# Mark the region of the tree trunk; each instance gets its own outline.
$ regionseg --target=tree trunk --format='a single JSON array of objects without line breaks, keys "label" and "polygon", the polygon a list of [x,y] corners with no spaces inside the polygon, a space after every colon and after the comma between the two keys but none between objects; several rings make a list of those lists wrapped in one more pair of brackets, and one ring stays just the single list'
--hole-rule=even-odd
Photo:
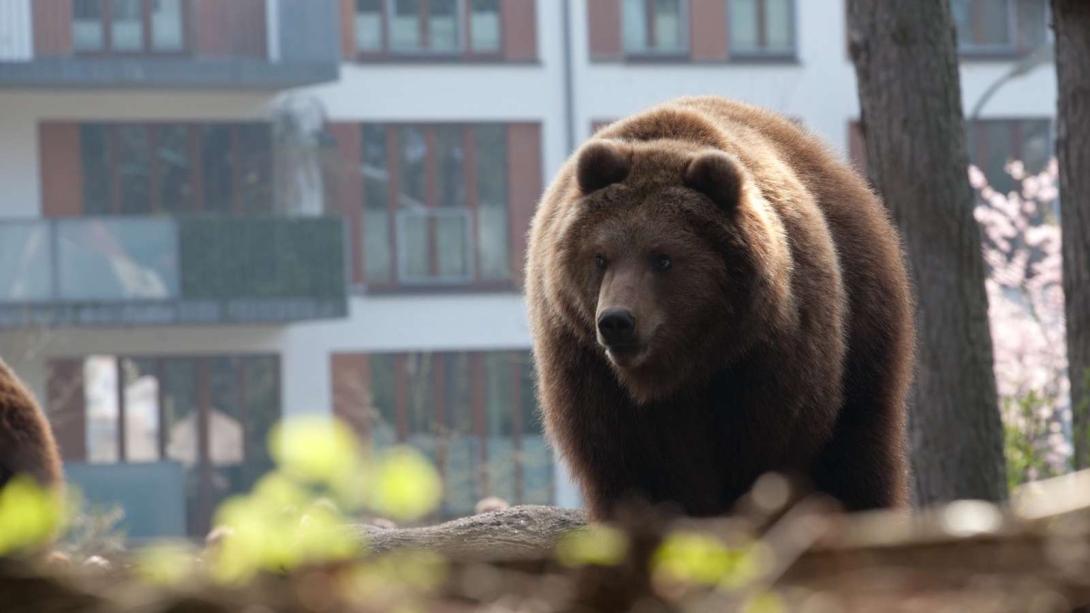
[{"label": "tree trunk", "polygon": [[911,396],[909,431],[914,477],[914,499],[919,505],[960,498],[998,500],[1006,497],[1002,425],[998,409],[979,228],[973,216],[973,198],[967,175],[968,165],[954,30],[948,0],[890,2],[879,0],[848,0],[848,20],[851,55],[856,70],[869,177],[884,200],[903,235],[917,295],[918,348],[916,381]]},{"label": "tree trunk", "polygon": [[1057,150],[1059,169],[1063,255],[1063,284],[1065,299],[1067,348],[1072,401],[1075,462],[1076,469],[1090,467],[1090,3],[1086,0],[1053,0],[1052,9],[1055,26],[1055,53],[1058,82],[1058,131]]}]

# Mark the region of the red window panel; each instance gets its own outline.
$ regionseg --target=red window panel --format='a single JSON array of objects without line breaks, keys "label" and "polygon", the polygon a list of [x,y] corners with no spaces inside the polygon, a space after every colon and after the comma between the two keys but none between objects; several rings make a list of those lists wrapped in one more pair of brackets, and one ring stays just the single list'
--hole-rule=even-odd
[{"label": "red window panel", "polygon": [[83,211],[83,171],[80,152],[80,126],[72,122],[44,122],[39,125],[38,133],[43,216],[48,217],[61,217],[80,216]]},{"label": "red window panel", "polygon": [[594,0],[587,3],[587,17],[590,55],[593,60],[617,60],[623,58],[622,33],[622,15],[621,0]]}]

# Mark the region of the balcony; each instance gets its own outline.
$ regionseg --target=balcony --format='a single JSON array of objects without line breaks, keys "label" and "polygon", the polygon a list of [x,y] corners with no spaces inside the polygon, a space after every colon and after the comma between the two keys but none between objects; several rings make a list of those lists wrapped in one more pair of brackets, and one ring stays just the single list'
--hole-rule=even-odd
[{"label": "balcony", "polygon": [[0,88],[177,88],[277,90],[334,81],[339,77],[339,20],[336,0],[96,0],[0,0]]},{"label": "balcony", "polygon": [[340,219],[264,217],[254,218],[198,217],[187,218],[101,217],[0,222],[0,328],[39,326],[84,326],[273,323],[340,318],[347,314],[343,227]]}]

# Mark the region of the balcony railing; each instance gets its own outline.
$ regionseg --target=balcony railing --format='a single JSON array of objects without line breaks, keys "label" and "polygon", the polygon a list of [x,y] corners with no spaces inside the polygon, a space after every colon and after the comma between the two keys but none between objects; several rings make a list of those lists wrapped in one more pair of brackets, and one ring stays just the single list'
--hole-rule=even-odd
[{"label": "balcony railing", "polygon": [[332,218],[223,218],[215,217],[169,218],[106,217],[0,222],[0,327],[39,325],[71,325],[268,323],[344,317],[346,313],[345,255],[342,221]]},{"label": "balcony railing", "polygon": [[205,0],[0,0],[0,87],[114,87],[279,89],[332,81],[337,78],[340,49],[337,0],[238,0],[209,2]]}]

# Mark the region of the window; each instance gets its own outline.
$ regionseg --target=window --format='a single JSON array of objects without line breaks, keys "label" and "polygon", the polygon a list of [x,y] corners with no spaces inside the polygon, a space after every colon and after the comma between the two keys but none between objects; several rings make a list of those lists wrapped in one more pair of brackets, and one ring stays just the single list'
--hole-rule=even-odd
[{"label": "window", "polygon": [[486,124],[478,125],[448,124],[426,126],[365,124],[362,128],[363,236],[366,279],[371,286],[398,285],[442,285],[505,281],[511,278],[508,223],[507,130],[503,125]]},{"label": "window", "polygon": [[187,0],[73,0],[73,22],[72,26],[73,46],[76,52],[130,54],[180,53],[186,50]]},{"label": "window", "polygon": [[1024,163],[1027,173],[1040,173],[1054,154],[1050,119],[988,119],[972,121],[968,127],[968,143],[971,162],[982,170],[993,188],[1004,193],[1015,187],[1015,183],[1005,170],[1007,163],[1016,160]]},{"label": "window", "polygon": [[360,406],[340,407],[339,412],[364,413],[367,426],[363,432],[377,449],[407,443],[429,456],[439,469],[444,483],[443,516],[471,515],[478,499],[496,495],[513,504],[550,504],[554,489],[553,462],[539,418],[534,393],[531,355],[518,351],[491,352],[380,354],[347,357],[366,359],[366,376],[333,368],[335,387],[357,385],[360,379],[368,381],[360,393],[351,394],[351,401]]},{"label": "window", "polygon": [[688,52],[687,34],[689,30],[685,2],[681,0],[624,0],[622,20],[624,49],[627,55],[682,55]]},{"label": "window", "polygon": [[732,56],[786,56],[793,55],[795,51],[795,36],[793,0],[730,0],[728,13],[730,50]]},{"label": "window", "polygon": [[[280,418],[279,359],[273,356],[161,357],[129,357],[100,355],[83,358],[83,402],[76,407],[85,413],[86,462],[103,464],[177,461],[186,467],[191,487],[187,493],[189,533],[198,537],[206,533],[212,510],[220,499],[245,491],[273,466],[265,441],[274,423]],[[72,419],[70,415],[51,413],[59,419]]]},{"label": "window", "polygon": [[163,124],[83,124],[80,129],[84,208],[88,215],[126,214],[143,215],[154,213],[182,214],[200,211],[247,214],[269,212],[271,208],[272,137],[270,126],[263,124]]},{"label": "window", "polygon": [[952,0],[952,10],[957,30],[959,47],[962,52],[984,54],[1013,54],[1029,52],[1045,44],[1048,36],[1047,0]]},{"label": "window", "polygon": [[501,52],[502,25],[499,0],[355,0],[355,34],[357,51],[365,55],[387,54],[396,55],[495,55]]},{"label": "window", "polygon": [[[1019,118],[1015,119],[986,119],[967,122],[967,142],[970,162],[982,170],[992,187],[1001,192],[1009,191],[1016,185],[1005,169],[1009,161],[1023,161],[1027,173],[1038,173],[1042,171],[1054,154],[1051,120],[1044,118]],[[852,122],[849,126],[849,156],[857,168],[866,173],[867,164],[864,132],[859,122]]]}]

